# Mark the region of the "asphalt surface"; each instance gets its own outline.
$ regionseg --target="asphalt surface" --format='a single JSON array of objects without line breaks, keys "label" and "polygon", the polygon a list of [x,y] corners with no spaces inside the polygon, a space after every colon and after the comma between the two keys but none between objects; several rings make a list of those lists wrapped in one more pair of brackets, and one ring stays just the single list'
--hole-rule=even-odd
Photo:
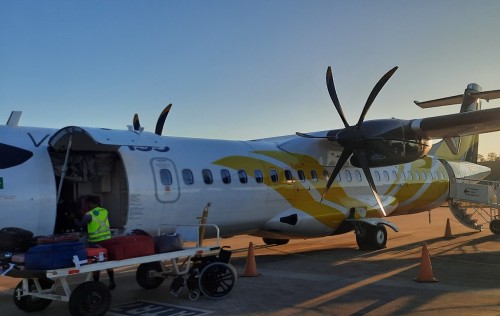
[{"label": "asphalt surface", "polygon": [[[112,291],[112,301],[109,315],[249,315],[475,315],[500,315],[500,235],[493,235],[488,228],[481,232],[475,232],[454,221],[452,216],[447,208],[432,210],[431,224],[427,213],[388,218],[400,228],[400,232],[396,233],[389,229],[389,240],[386,249],[370,252],[358,250],[353,233],[337,236],[304,240],[292,240],[289,244],[280,246],[266,246],[259,237],[241,236],[221,240],[222,244],[230,246],[233,251],[232,263],[239,275],[244,271],[250,242],[254,244],[253,249],[258,277],[239,277],[231,293],[222,299],[214,300],[202,296],[196,301],[188,300],[188,291],[182,291],[177,298],[169,293],[170,278],[166,280],[158,289],[144,290],[135,282],[135,266],[116,270],[117,288]],[[0,277],[0,306],[2,315],[27,315],[15,306],[12,298],[13,290],[19,279]],[[419,283],[414,281],[421,269],[422,247],[425,242],[429,251],[433,275],[439,282]],[[67,302],[53,302],[47,309],[31,315],[69,315]],[[452,238],[444,238],[446,222],[450,217]],[[78,277],[73,280],[73,287],[79,282]],[[107,279],[103,273],[102,281],[107,284]]]}]

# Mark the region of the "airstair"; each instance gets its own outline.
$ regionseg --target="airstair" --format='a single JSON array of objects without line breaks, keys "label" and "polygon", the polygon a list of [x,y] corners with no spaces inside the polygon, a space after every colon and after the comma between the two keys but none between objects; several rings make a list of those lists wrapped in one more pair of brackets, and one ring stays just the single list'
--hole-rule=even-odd
[{"label": "airstair", "polygon": [[480,231],[484,229],[484,225],[488,224],[491,231],[496,234],[500,234],[500,219],[499,215],[500,205],[500,181],[482,181],[463,179],[456,179],[455,183],[451,185],[450,190],[449,208],[456,219],[463,225],[472,229]]}]

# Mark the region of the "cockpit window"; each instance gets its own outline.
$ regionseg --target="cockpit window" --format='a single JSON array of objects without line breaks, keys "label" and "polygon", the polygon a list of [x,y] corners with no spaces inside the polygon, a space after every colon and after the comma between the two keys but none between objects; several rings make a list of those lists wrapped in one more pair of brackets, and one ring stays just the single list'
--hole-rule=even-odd
[{"label": "cockpit window", "polygon": [[32,152],[24,149],[0,143],[0,153],[1,151],[0,160],[0,169],[4,169],[13,167],[22,164],[28,160],[33,156]]}]

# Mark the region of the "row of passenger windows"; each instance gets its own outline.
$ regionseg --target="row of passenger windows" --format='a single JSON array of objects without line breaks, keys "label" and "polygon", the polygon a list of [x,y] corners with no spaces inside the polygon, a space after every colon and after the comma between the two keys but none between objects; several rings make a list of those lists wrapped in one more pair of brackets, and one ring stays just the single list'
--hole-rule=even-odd
[{"label": "row of passenger windows", "polygon": [[[373,173],[375,181],[395,181],[400,180],[404,181],[409,180],[409,181],[432,180],[445,180],[445,176],[442,172],[432,171],[423,172],[411,171],[397,173],[396,171],[389,172],[385,171],[380,172],[376,169]],[[336,177],[336,181],[342,181],[342,177],[346,182],[362,182],[364,175],[358,170],[351,171],[349,170],[345,170]],[[170,169],[160,169],[160,175],[161,181],[163,185],[171,185],[173,181],[172,175]],[[182,169],[182,177],[185,184],[190,185],[194,184],[195,178],[191,169]],[[214,177],[211,169],[203,169],[201,174],[204,184],[210,184],[214,183]],[[232,180],[230,171],[226,169],[220,169],[220,178],[224,184],[230,184]],[[247,171],[238,169],[237,174],[238,182],[244,184],[249,182]],[[262,171],[257,169],[253,171],[252,175],[257,183],[264,183],[264,176]],[[275,169],[269,169],[269,177],[271,182],[275,183],[279,182],[279,174]],[[293,181],[294,177],[291,170],[284,170],[284,177],[287,182]],[[297,170],[298,179],[302,182],[306,182],[306,175],[304,170]],[[315,182],[319,180],[317,170],[310,170],[310,179]],[[322,174],[324,180],[328,180],[329,176],[328,171],[324,170]]]}]

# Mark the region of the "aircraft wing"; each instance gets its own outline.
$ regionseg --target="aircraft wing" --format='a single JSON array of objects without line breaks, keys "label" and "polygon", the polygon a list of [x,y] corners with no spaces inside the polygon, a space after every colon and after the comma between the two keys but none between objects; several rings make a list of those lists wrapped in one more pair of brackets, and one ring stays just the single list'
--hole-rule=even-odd
[{"label": "aircraft wing", "polygon": [[411,124],[411,128],[417,135],[428,138],[445,138],[478,134],[491,132],[500,131],[500,108],[493,108],[495,109],[490,109],[453,114],[441,116],[413,120]]}]

